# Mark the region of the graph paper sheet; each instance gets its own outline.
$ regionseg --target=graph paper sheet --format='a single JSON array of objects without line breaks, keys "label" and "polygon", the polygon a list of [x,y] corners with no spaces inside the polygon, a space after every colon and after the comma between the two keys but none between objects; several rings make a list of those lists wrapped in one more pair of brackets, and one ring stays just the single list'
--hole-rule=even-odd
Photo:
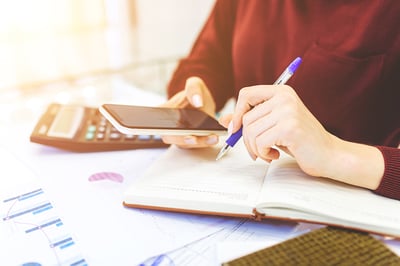
[{"label": "graph paper sheet", "polygon": [[7,252],[2,252],[2,262],[6,265],[86,265],[86,262],[73,235],[70,234],[68,229],[52,204],[48,199],[45,192],[35,181],[37,181],[34,173],[21,161],[11,153],[4,149],[0,148],[0,161],[2,165],[3,173],[1,176],[2,181],[2,185],[0,189],[0,233],[1,237],[0,244],[1,250]]}]

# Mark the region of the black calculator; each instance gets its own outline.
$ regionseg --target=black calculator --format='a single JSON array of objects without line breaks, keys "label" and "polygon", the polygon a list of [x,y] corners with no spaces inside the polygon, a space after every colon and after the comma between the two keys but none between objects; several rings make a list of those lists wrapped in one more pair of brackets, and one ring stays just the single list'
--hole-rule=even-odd
[{"label": "black calculator", "polygon": [[118,132],[102,115],[98,110],[98,108],[78,105],[72,105],[53,103],[48,106],[48,108],[40,118],[30,136],[30,141],[36,143],[76,152],[93,152],[123,150],[136,149],[159,148],[169,146],[163,142],[160,136],[150,135],[129,135]]}]

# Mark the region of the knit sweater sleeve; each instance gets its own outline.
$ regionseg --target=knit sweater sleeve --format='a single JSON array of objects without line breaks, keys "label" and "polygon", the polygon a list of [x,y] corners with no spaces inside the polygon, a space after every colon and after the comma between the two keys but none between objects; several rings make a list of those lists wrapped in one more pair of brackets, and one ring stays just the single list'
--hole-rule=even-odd
[{"label": "knit sweater sleeve", "polygon": [[385,165],[384,174],[382,178],[381,182],[377,189],[373,192],[387,197],[396,199],[400,200],[400,149],[391,147],[381,146],[376,147],[381,151],[384,158]]},{"label": "knit sweater sleeve", "polygon": [[232,65],[232,40],[236,9],[235,11],[236,1],[228,0],[217,0],[208,18],[199,35],[196,39],[189,55],[180,61],[171,78],[167,87],[168,97],[172,96],[183,89],[187,78],[194,76],[200,77],[205,83],[213,96],[218,110],[222,108],[228,99],[234,96]]}]

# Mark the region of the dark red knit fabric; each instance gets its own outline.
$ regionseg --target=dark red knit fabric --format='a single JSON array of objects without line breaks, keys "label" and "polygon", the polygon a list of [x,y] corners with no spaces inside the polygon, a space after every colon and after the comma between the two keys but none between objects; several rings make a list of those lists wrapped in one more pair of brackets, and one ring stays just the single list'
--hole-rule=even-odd
[{"label": "dark red knit fabric", "polygon": [[379,186],[375,191],[377,194],[381,194],[391,198],[399,199],[400,191],[400,154],[399,149],[395,148],[388,147],[382,146],[376,146],[382,153],[384,157],[385,163],[385,172],[384,177],[381,182]]}]

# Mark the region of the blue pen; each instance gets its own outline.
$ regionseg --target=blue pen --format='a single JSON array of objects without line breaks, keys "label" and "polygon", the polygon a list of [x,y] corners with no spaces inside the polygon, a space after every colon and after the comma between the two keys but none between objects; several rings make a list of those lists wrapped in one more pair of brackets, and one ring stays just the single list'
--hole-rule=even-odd
[{"label": "blue pen", "polygon": [[[282,85],[286,83],[298,68],[302,61],[300,57],[297,57],[285,70],[275,82],[274,85]],[[234,133],[226,140],[226,144],[222,148],[218,154],[216,158],[216,160],[218,160],[227,153],[228,150],[236,144],[238,140],[242,137],[242,128],[239,129],[239,130]]]}]

